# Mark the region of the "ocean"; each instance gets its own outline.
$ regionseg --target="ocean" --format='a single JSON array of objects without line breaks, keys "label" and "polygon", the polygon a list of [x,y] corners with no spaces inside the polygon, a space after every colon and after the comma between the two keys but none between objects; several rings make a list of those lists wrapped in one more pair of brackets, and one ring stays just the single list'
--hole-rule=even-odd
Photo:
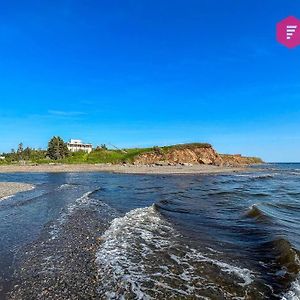
[{"label": "ocean", "polygon": [[0,174],[0,181],[13,181],[30,183],[36,186],[34,190],[28,191],[0,201],[0,299],[7,299],[283,299],[300,299],[300,164],[266,164],[251,168],[247,172],[207,175],[137,175],[102,173],[28,173]]}]

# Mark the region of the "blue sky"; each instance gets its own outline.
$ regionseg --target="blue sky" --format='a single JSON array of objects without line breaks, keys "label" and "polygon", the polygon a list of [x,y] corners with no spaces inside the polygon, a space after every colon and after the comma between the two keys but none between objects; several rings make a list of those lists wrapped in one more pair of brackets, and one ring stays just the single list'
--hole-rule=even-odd
[{"label": "blue sky", "polygon": [[26,145],[45,148],[52,135],[61,135],[64,139],[79,138],[94,144],[110,143],[122,147],[159,145],[188,142],[211,142],[219,152],[260,156],[267,161],[300,161],[300,48],[289,49],[277,43],[275,37],[275,23],[290,15],[300,18],[300,2],[292,0],[208,1],[199,0],[171,1],[130,1],[91,1],[87,0],[15,1],[1,2],[0,17],[0,120],[1,135],[0,152],[16,148],[20,140]]}]

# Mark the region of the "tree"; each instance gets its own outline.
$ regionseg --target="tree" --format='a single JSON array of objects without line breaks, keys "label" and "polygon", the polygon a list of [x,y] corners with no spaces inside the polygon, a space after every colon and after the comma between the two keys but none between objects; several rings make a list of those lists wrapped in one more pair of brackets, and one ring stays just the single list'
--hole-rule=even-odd
[{"label": "tree", "polygon": [[23,159],[26,160],[30,160],[31,158],[31,151],[32,153],[31,148],[27,147],[23,150]]},{"label": "tree", "polygon": [[15,149],[11,149],[11,152],[8,154],[10,162],[11,161],[17,161],[18,157],[17,153],[16,153]]},{"label": "tree", "polygon": [[21,142],[18,146],[17,155],[18,153],[18,159],[21,160],[22,160],[22,155],[24,150],[23,147],[23,143]]},{"label": "tree", "polygon": [[48,146],[47,154],[49,157],[50,158],[55,160],[62,159],[69,155],[69,151],[66,144],[63,140],[63,139],[58,136],[55,136],[49,141]]}]

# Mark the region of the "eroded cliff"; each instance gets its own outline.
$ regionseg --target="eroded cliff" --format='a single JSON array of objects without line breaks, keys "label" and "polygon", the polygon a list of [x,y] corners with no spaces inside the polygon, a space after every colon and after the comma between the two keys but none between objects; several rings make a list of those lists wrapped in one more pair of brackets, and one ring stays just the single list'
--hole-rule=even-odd
[{"label": "eroded cliff", "polygon": [[202,164],[224,166],[222,165],[233,166],[247,165],[250,164],[260,163],[263,161],[257,158],[248,157],[244,157],[238,154],[236,155],[222,155],[218,154],[214,148],[209,144],[201,144],[196,143],[194,144],[185,144],[172,146],[162,147],[154,147],[151,151],[143,153],[139,155],[134,158],[134,163],[137,164]]}]

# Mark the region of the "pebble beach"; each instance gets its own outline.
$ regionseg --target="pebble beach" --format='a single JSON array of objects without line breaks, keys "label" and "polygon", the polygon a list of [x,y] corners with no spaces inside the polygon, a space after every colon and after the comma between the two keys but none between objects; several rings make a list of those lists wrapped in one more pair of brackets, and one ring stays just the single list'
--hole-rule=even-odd
[{"label": "pebble beach", "polygon": [[23,166],[17,165],[6,165],[0,166],[0,173],[40,173],[47,172],[51,173],[76,172],[110,172],[115,173],[138,174],[200,174],[221,173],[239,171],[245,171],[245,167],[232,167],[208,165],[201,164],[195,165],[185,165],[181,164],[173,165],[144,165],[122,164],[46,164],[42,165],[27,165]]},{"label": "pebble beach", "polygon": [[11,196],[19,192],[22,192],[33,189],[33,185],[24,183],[10,182],[0,182],[0,200],[7,197]]}]

